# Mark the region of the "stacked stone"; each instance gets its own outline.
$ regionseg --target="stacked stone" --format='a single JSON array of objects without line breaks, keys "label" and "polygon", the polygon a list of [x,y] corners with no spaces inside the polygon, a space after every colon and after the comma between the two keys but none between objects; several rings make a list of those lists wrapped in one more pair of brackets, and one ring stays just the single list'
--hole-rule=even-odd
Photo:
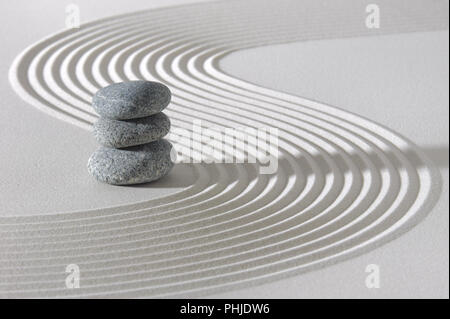
[{"label": "stacked stone", "polygon": [[167,107],[171,98],[170,90],[161,83],[145,81],[130,81],[132,82],[115,83],[99,90],[93,97],[92,106],[100,116],[99,120],[94,124],[94,135],[101,147],[93,153],[88,162],[88,172],[101,182],[118,185],[124,185],[144,183],[156,180],[166,175],[174,165],[170,156],[172,145],[163,137],[170,131],[170,120],[162,111]]}]

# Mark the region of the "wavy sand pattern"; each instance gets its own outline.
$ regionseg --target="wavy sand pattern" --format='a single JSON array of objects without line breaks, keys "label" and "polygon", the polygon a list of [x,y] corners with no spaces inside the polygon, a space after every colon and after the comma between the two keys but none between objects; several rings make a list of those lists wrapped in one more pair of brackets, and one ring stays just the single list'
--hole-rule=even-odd
[{"label": "wavy sand pattern", "polygon": [[[195,181],[180,192],[155,200],[89,211],[25,217],[5,217],[0,219],[0,294],[11,297],[101,296],[106,297],[156,297],[193,295],[265,282],[311,270],[363,253],[398,236],[420,221],[430,211],[439,193],[441,179],[424,154],[415,145],[393,132],[373,122],[337,108],[254,85],[226,74],[218,66],[220,59],[231,52],[251,47],[306,40],[368,35],[368,31],[361,20],[363,2],[333,1],[325,5],[316,1],[259,1],[231,1],[166,8],[118,16],[86,24],[80,30],[57,33],[29,47],[15,60],[10,73],[11,83],[20,96],[37,108],[64,121],[89,130],[97,116],[90,106],[91,95],[101,86],[129,79],[157,80],[167,84],[173,92],[173,102],[167,111],[174,126],[189,129],[193,119],[198,118],[210,124],[232,127],[243,125],[254,127],[274,126],[279,129],[281,155],[278,172],[273,175],[259,175],[257,164],[184,164],[195,171]],[[386,10],[383,28],[375,34],[440,29],[446,27],[446,15],[436,2],[427,2],[426,10],[413,10],[414,4],[403,6],[401,1],[377,1],[393,10]],[[80,289],[68,290],[64,285],[66,264],[79,264],[82,276]]]}]

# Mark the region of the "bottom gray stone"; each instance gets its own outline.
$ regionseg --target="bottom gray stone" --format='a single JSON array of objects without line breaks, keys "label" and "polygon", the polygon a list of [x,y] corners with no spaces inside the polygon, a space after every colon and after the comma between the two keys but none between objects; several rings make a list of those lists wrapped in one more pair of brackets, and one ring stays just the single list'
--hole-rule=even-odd
[{"label": "bottom gray stone", "polygon": [[164,139],[141,145],[118,149],[102,147],[95,151],[88,160],[88,172],[100,182],[117,185],[127,185],[144,183],[154,181],[168,174],[174,164],[171,159],[170,154],[172,147],[171,143]]}]

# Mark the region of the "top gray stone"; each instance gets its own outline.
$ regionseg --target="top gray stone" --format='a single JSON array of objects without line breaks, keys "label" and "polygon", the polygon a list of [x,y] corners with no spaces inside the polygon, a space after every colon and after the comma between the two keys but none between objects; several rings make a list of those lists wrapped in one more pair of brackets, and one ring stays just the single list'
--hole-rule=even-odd
[{"label": "top gray stone", "polygon": [[169,104],[171,97],[170,90],[162,83],[146,81],[128,81],[130,82],[115,83],[101,89],[94,95],[92,102],[92,106],[99,115],[111,119],[122,120],[138,118],[149,116],[161,112]]}]

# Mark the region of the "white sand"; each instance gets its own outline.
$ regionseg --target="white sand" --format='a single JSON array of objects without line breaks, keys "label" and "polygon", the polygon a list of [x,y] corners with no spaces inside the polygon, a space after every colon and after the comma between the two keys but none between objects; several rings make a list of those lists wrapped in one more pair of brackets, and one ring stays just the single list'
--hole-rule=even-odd
[{"label": "white sand", "polygon": [[[2,129],[11,137],[12,125],[18,133],[6,140],[8,152],[0,157],[9,160],[2,185],[7,218],[2,219],[2,275],[6,276],[0,288],[7,296],[47,296],[80,295],[163,296],[177,294],[188,295],[270,281],[320,267],[359,254],[398,236],[423,218],[438,199],[440,182],[437,172],[425,153],[393,132],[362,118],[319,103],[242,82],[221,72],[217,67],[220,56],[215,57],[211,65],[197,52],[190,54],[183,45],[189,44],[189,36],[179,39],[163,38],[161,55],[131,57],[127,55],[155,42],[141,43],[127,53],[129,37],[151,31],[144,40],[153,35],[152,23],[171,23],[168,16],[179,22],[180,31],[205,37],[204,28],[194,28],[193,23],[203,23],[212,35],[203,41],[213,47],[223,28],[214,15],[229,17],[225,12],[236,12],[236,2],[146,13],[143,17],[146,25],[130,18],[140,30],[125,32],[127,17],[98,24],[102,29],[93,48],[99,48],[98,53],[90,51],[85,37],[95,33],[96,24],[77,33],[64,35],[68,40],[67,53],[49,51],[49,57],[42,54],[63,43],[51,39],[51,45],[38,44],[30,49],[30,58],[46,65],[43,72],[25,59],[15,60],[36,78],[13,67],[10,79],[22,97],[39,109],[64,121],[59,122],[24,105],[20,107],[21,123],[14,123],[18,109],[4,108]],[[271,178],[255,175],[252,167],[232,166],[208,166],[182,167],[163,185],[135,188],[117,188],[96,184],[85,173],[85,160],[96,146],[90,134],[70,125],[86,128],[96,118],[86,102],[96,87],[124,77],[154,78],[164,81],[172,88],[175,96],[171,115],[175,125],[182,125],[194,115],[229,125],[267,123],[288,129],[281,134],[283,155],[279,173]],[[233,24],[219,43],[233,50],[250,45],[245,32],[249,26],[265,28],[268,20],[283,21],[284,25],[249,34],[253,46],[320,38],[367,35],[367,30],[357,21],[347,18],[360,13],[361,4],[343,8],[341,3],[332,8],[338,14],[322,16],[323,10],[308,1],[305,16],[316,16],[324,28],[320,30],[298,25],[298,12],[292,9],[278,12],[285,18],[278,20],[271,7],[239,6],[245,29]],[[399,19],[397,9],[386,12],[386,17],[391,23],[381,33],[439,30],[448,26],[448,17],[439,10],[424,10],[419,0],[412,10],[420,13],[415,24],[408,19]],[[84,287],[78,291],[69,291],[63,287],[64,266],[69,263],[81,264]],[[187,71],[177,67],[176,56],[187,53],[189,57],[180,64],[190,69],[189,60],[197,59],[202,62]],[[170,43],[176,43],[181,49],[173,56],[167,55]],[[5,84],[6,99],[22,104]],[[104,34],[113,31],[108,24],[121,26],[117,35]],[[116,48],[113,56],[101,55],[105,48]],[[444,291],[434,276],[430,287]],[[315,100],[330,102],[318,95],[306,96]],[[448,240],[448,215],[447,227],[439,233]],[[198,13],[207,9],[208,14],[198,19]],[[78,64],[64,63],[82,57]],[[119,55],[104,64],[95,63]],[[354,287],[347,290],[349,295],[359,290]],[[286,289],[295,297],[299,291]],[[51,217],[40,217],[49,213],[59,213]],[[436,51],[429,50],[430,60]],[[390,46],[388,40],[379,44]],[[303,90],[291,92],[303,95]],[[121,204],[116,209],[104,209]],[[290,70],[295,75],[302,71]]]}]

